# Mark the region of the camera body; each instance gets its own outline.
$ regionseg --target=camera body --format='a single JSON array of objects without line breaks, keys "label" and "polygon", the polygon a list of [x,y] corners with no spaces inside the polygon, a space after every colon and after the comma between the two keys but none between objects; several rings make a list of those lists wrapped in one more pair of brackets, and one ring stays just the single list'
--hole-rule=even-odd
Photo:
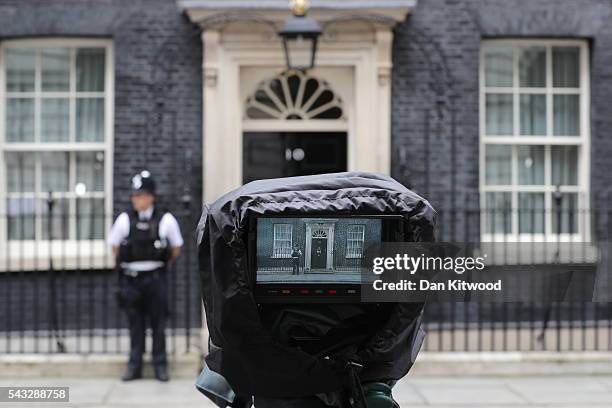
[{"label": "camera body", "polygon": [[[219,374],[242,400],[248,401],[250,396],[287,399],[345,392],[349,379],[352,384],[394,381],[404,376],[413,364],[423,339],[421,324],[423,303],[384,303],[362,302],[362,290],[366,277],[373,278],[371,256],[385,242],[426,242],[434,239],[435,211],[427,201],[388,176],[371,173],[354,172],[295,177],[254,181],[224,195],[204,208],[198,227],[198,252],[203,300],[210,337],[206,366],[213,372]],[[357,363],[361,369],[355,371],[349,363]]]}]

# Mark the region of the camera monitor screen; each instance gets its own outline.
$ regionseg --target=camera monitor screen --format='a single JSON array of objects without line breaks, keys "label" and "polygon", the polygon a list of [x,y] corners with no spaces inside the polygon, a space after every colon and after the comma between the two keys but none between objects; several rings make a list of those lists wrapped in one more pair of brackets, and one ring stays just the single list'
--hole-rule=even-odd
[{"label": "camera monitor screen", "polygon": [[346,216],[342,217],[256,217],[255,231],[252,231],[250,248],[255,254],[250,263],[255,272],[255,294],[258,302],[350,302],[359,301],[363,267],[368,253],[384,242],[401,240],[401,217],[393,216]]}]

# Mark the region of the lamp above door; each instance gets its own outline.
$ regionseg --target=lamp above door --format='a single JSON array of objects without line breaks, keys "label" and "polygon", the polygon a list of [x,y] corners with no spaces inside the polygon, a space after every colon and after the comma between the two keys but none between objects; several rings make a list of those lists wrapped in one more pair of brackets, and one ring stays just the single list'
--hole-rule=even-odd
[{"label": "lamp above door", "polygon": [[322,31],[320,25],[313,19],[306,16],[308,9],[308,0],[292,0],[292,10],[293,16],[285,20],[283,27],[278,33],[282,40],[285,54],[287,68],[290,70],[305,71],[313,68],[316,60],[317,45],[318,39]]}]

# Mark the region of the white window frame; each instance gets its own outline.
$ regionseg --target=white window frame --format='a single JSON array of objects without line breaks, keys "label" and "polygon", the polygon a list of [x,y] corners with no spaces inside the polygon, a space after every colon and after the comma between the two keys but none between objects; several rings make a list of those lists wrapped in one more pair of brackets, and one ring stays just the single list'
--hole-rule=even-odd
[{"label": "white window frame", "polygon": [[[114,101],[114,48],[112,39],[66,38],[46,38],[8,40],[0,42],[0,215],[0,243],[7,243],[7,251],[0,251],[0,270],[37,270],[48,267],[49,253],[51,252],[55,266],[64,269],[107,267],[112,264],[112,256],[104,239],[84,240],[71,239],[67,240],[8,240],[7,233],[6,202],[8,195],[4,156],[5,152],[54,152],[103,151],[105,156],[104,179],[104,202],[105,220],[104,225],[105,231],[104,236],[108,235],[112,221],[113,197]],[[104,96],[104,142],[98,142],[16,142],[6,143],[6,67],[3,59],[6,48],[57,48],[79,48],[96,47],[105,49],[105,88],[103,92],[78,93],[82,96]],[[58,92],[58,96],[69,96],[71,101],[76,99],[75,84],[75,54],[71,52],[70,91]],[[34,97],[36,101],[41,99],[41,91],[38,85],[33,92],[25,94]],[[70,103],[71,134],[74,130],[74,103]],[[74,193],[60,193],[54,197],[68,197]],[[40,58],[37,58],[37,73],[40,63]],[[35,101],[35,115],[39,105]]]},{"label": "white window frame", "polygon": [[[293,239],[293,225],[286,223],[274,223],[273,226],[273,245],[272,258],[291,258]],[[289,238],[283,238],[279,237],[281,233],[288,234]],[[285,228],[286,227],[289,231],[279,231],[281,227]],[[287,242],[289,243],[288,247],[288,251],[285,247]]]},{"label": "white window frame", "polygon": [[[590,85],[589,48],[586,40],[546,39],[493,39],[481,41],[479,68],[479,173],[481,220],[481,240],[485,242],[505,241],[510,242],[530,241],[535,242],[590,242],[590,216],[588,212],[590,200],[589,194],[590,182]],[[569,145],[578,147],[578,182],[576,186],[561,186],[560,193],[577,193],[578,199],[577,232],[572,234],[565,233],[559,234],[552,233],[552,219],[550,215],[545,216],[545,233],[519,233],[518,210],[518,192],[545,192],[545,211],[549,212],[553,207],[551,195],[557,189],[552,184],[550,171],[545,168],[545,186],[518,186],[516,160],[516,147],[522,145],[541,145],[546,146]],[[513,59],[513,88],[485,87],[485,48],[490,45],[499,45],[514,46]],[[486,93],[504,93],[513,95],[513,136],[486,136]],[[515,48],[524,46],[546,46],[546,88],[531,88],[519,87],[519,58]],[[552,88],[552,51],[553,46],[574,46],[579,48],[580,88]],[[553,136],[553,111],[552,94],[576,94],[580,95],[579,108],[579,119],[580,133],[579,137]],[[520,95],[525,93],[538,94],[545,94],[547,99],[546,109],[547,133],[543,136],[520,136]],[[493,144],[513,146],[512,161],[512,179],[511,186],[487,186],[485,182],[486,170],[485,147]],[[512,197],[511,216],[511,234],[487,233],[486,228],[487,215],[486,196],[487,192],[510,192]],[[551,160],[547,156],[546,163]]]},{"label": "white window frame", "polygon": [[[365,239],[365,224],[355,224],[353,225],[349,225],[347,229],[346,247],[346,251],[345,258],[352,259],[359,259],[363,257],[363,250]],[[361,237],[356,239],[350,237],[351,232],[356,233],[360,233]],[[349,250],[351,250],[355,248],[359,249],[358,253]],[[353,247],[350,246],[352,242],[357,244]],[[356,231],[350,231],[354,229]]]}]

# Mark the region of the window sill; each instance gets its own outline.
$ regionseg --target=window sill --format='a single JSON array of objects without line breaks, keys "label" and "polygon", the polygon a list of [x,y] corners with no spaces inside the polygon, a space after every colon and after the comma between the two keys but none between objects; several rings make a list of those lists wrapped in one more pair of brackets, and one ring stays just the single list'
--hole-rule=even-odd
[{"label": "window sill", "polygon": [[51,259],[55,270],[77,270],[110,269],[114,268],[115,261],[111,249],[104,240],[86,240],[80,241],[69,240],[65,241],[8,241],[6,250],[0,253],[0,272],[14,272],[45,271],[49,269]]},{"label": "window sill", "polygon": [[588,243],[589,241],[584,239],[582,234],[517,234],[489,233],[481,234],[481,242],[510,243],[570,243],[579,244]]},{"label": "window sill", "polygon": [[595,264],[598,260],[598,250],[595,244],[587,242],[572,241],[551,241],[523,240],[519,242],[513,242],[508,240],[502,241],[497,241],[482,242],[478,244],[477,256],[486,256],[485,265],[539,265],[562,264]]}]

